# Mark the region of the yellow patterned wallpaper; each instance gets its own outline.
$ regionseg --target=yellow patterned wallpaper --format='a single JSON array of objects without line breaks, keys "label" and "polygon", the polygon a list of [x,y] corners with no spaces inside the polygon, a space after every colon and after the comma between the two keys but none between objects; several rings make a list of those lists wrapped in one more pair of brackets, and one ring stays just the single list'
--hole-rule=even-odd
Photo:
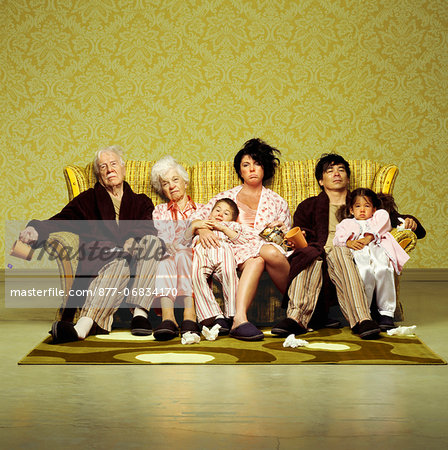
[{"label": "yellow patterned wallpaper", "polygon": [[[0,5],[0,77],[2,89],[0,98],[2,211],[6,220],[45,218],[57,212],[68,201],[61,168],[70,163],[85,165],[98,148],[115,142],[124,147],[130,159],[155,159],[169,153],[183,160],[231,159],[245,140],[258,135],[279,148],[286,160],[315,158],[323,152],[338,151],[348,159],[373,159],[386,163],[396,163],[401,171],[394,191],[401,210],[419,216],[430,234],[414,253],[407,267],[430,268],[447,267],[448,241],[442,233],[447,227],[447,184],[448,2],[444,0],[221,0],[1,0]],[[4,240],[2,241],[0,266],[4,267]]]}]

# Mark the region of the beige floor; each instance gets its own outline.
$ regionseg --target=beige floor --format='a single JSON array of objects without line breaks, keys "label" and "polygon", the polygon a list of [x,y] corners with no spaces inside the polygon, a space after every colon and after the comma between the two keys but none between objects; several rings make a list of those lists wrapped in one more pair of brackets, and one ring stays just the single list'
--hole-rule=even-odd
[{"label": "beige floor", "polygon": [[[47,334],[50,321],[16,321],[4,320],[0,322],[1,358],[0,386],[1,397],[0,420],[0,448],[92,448],[137,449],[144,448],[223,449],[230,448],[285,449],[289,448],[374,449],[448,449],[448,366],[208,366],[18,366],[16,362]],[[419,336],[444,359],[448,359],[448,282],[402,282],[401,294],[406,303],[407,325],[416,324]]]}]

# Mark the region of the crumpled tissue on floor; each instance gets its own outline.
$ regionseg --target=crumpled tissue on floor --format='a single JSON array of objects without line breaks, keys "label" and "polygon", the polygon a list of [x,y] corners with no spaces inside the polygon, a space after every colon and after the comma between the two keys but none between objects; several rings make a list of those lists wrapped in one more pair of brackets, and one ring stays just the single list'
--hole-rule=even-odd
[{"label": "crumpled tissue on floor", "polygon": [[290,347],[292,348],[301,347],[309,345],[308,341],[300,339],[295,338],[295,334],[290,334],[285,340],[283,344],[283,347]]},{"label": "crumpled tissue on floor", "polygon": [[406,336],[415,335],[416,325],[412,325],[414,326],[400,326],[396,328],[389,330],[387,330],[387,334],[390,336]]},{"label": "crumpled tissue on floor", "polygon": [[201,340],[200,336],[196,334],[189,331],[182,335],[181,342],[183,345],[190,344],[199,343]]},{"label": "crumpled tissue on floor", "polygon": [[207,326],[203,326],[202,331],[202,335],[204,336],[206,340],[212,341],[216,340],[217,336],[218,336],[219,330],[222,327],[218,324],[215,324],[210,330]]}]

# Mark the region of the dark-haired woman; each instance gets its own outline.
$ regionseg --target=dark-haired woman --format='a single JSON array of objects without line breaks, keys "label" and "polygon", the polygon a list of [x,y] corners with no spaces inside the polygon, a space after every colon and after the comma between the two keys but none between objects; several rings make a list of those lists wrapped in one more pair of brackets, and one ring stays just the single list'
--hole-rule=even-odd
[{"label": "dark-haired woman", "polygon": [[[251,139],[245,143],[243,147],[234,158],[234,167],[243,184],[215,196],[199,211],[191,219],[206,219],[216,202],[222,198],[230,198],[236,202],[240,211],[238,222],[251,227],[259,233],[266,227],[280,227],[284,232],[291,228],[291,217],[287,202],[275,192],[263,186],[263,181],[267,180],[273,176],[279,160],[277,156],[280,152],[259,139]],[[275,244],[267,243],[260,239],[257,244],[248,246],[245,261],[238,266],[241,272],[236,299],[236,310],[230,335],[235,338],[248,341],[263,340],[263,332],[247,320],[247,312],[255,296],[259,281],[265,268],[276,286],[283,294],[286,290],[289,271],[289,264],[283,249]],[[198,231],[201,244],[207,247],[220,245],[216,235],[209,230],[202,229]]]}]

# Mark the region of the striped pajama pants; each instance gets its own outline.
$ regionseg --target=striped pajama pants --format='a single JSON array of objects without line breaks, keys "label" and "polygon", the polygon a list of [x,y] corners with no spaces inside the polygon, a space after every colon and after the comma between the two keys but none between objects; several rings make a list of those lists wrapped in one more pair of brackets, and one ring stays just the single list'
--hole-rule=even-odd
[{"label": "striped pajama pants", "polygon": [[234,254],[232,249],[226,242],[221,242],[221,246],[217,248],[204,248],[201,244],[195,247],[193,259],[192,276],[193,290],[195,299],[196,311],[199,322],[223,314],[215,297],[212,289],[208,281],[211,275],[217,278],[221,284],[223,289],[224,305],[224,317],[233,317],[235,314],[236,294],[238,283],[238,277],[236,271],[236,263]]},{"label": "striped pajama pants", "polygon": [[[339,305],[344,316],[348,321],[351,328],[363,320],[371,319],[370,310],[363,283],[358,270],[354,262],[352,252],[347,247],[333,247],[327,255],[328,273],[336,288]],[[315,310],[322,284],[322,261],[317,260],[293,279],[288,291],[289,301],[287,312],[287,316],[296,320],[306,328]]]},{"label": "striped pajama pants", "polygon": [[189,248],[180,250],[170,257],[159,262],[157,269],[157,275],[155,285],[157,296],[155,297],[169,297],[174,303],[177,296],[192,297],[192,286],[191,277],[193,250]]},{"label": "striped pajama pants", "polygon": [[[128,262],[123,258],[117,258],[106,265],[100,270],[97,277],[90,283],[85,303],[79,317],[89,317],[100,327],[108,331],[112,329],[113,316],[123,301],[126,293],[125,289],[128,285],[131,275]],[[143,255],[150,251],[150,256],[137,258],[136,263],[135,277],[127,298],[127,303],[149,310],[154,299],[155,275],[159,262],[153,255],[160,254],[158,250],[161,245],[160,240],[154,236],[149,235],[142,238],[136,248]]]}]

